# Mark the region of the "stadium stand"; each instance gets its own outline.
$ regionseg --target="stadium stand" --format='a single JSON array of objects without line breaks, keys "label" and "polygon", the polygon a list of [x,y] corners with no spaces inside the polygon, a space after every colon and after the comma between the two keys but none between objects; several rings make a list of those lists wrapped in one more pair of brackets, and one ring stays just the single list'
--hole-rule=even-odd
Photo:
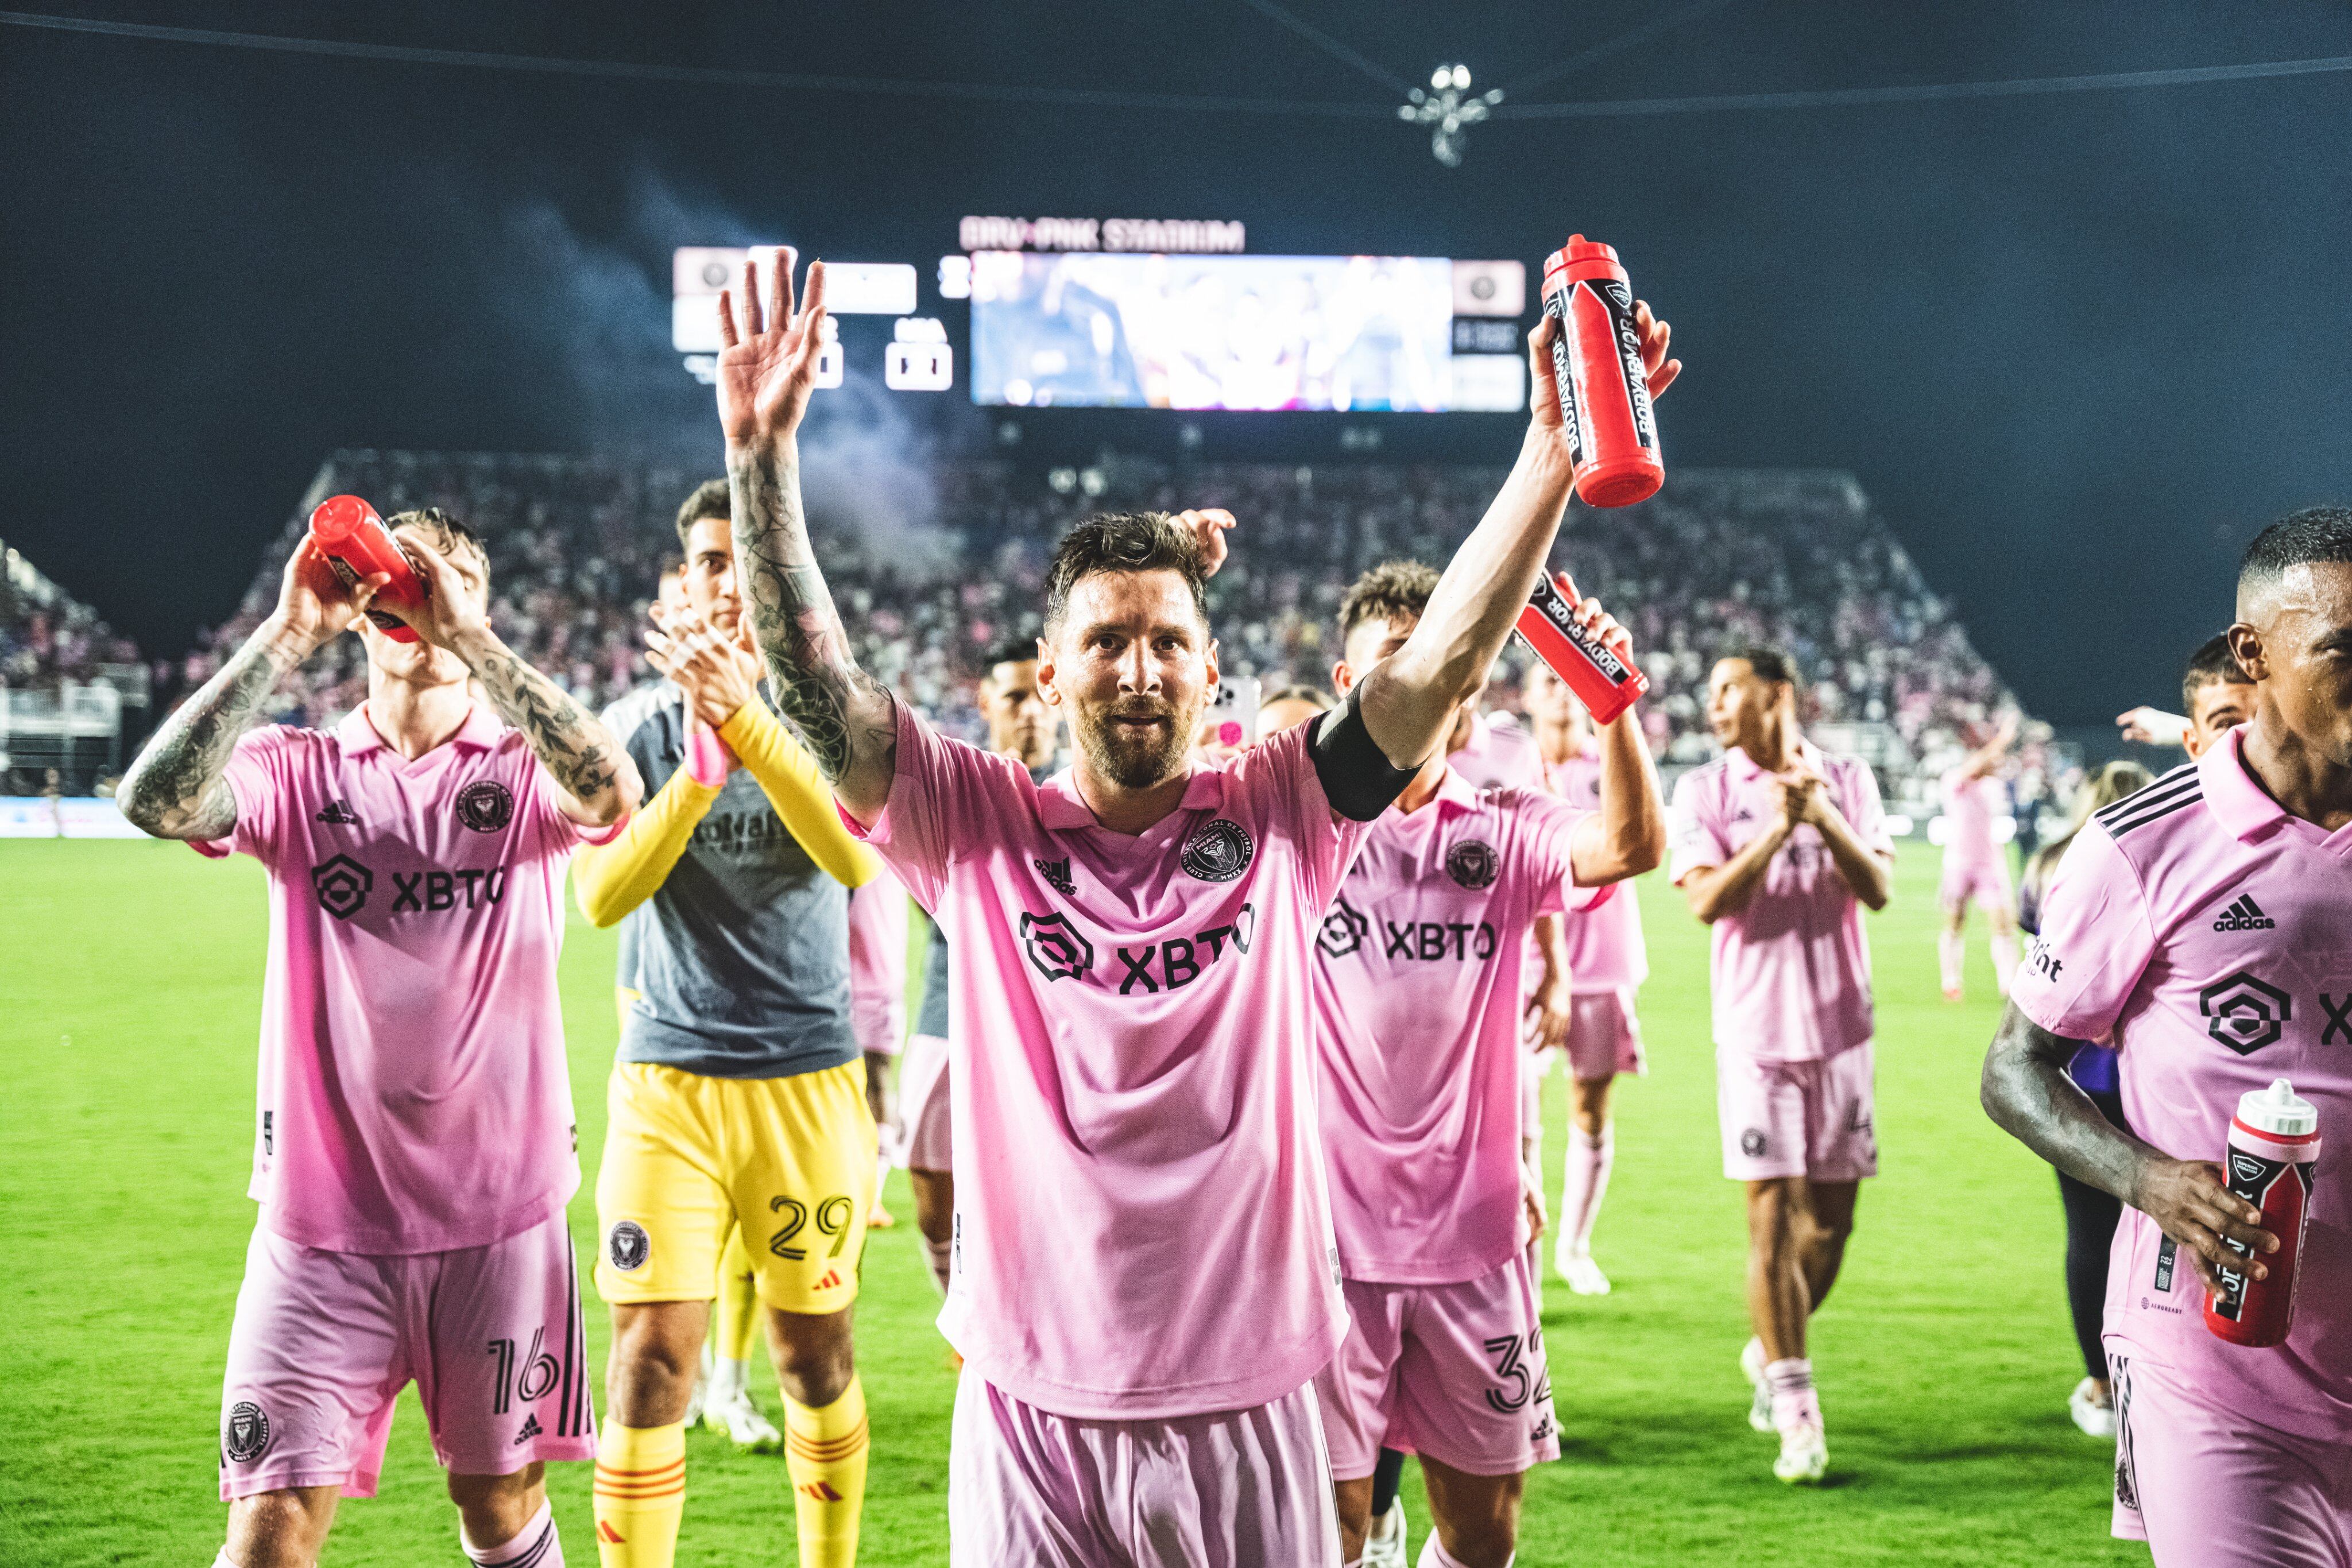
[{"label": "stadium stand", "polygon": [[[1505,471],[1474,466],[1195,465],[1179,472],[1150,460],[1108,456],[1086,469],[1022,470],[1004,461],[941,461],[929,468],[945,559],[909,570],[892,545],[834,525],[813,501],[820,552],[866,664],[959,734],[978,734],[971,688],[989,648],[1034,630],[1044,570],[1055,542],[1076,517],[1107,507],[1228,507],[1243,520],[1234,560],[1212,584],[1213,611],[1230,669],[1276,685],[1328,681],[1329,632],[1343,588],[1364,566],[1400,554],[1442,563],[1476,522]],[[1808,723],[1847,726],[1878,741],[1876,762],[1897,782],[1921,763],[1961,748],[1962,730],[2008,700],[1999,680],[1848,475],[1832,472],[1682,469],[1646,504],[1605,513],[1573,507],[1556,557],[1628,622],[1654,685],[1645,720],[1662,761],[1696,762],[1712,753],[1703,716],[1706,672],[1721,650],[1758,638],[1789,647],[1807,676]],[[448,507],[484,535],[492,553],[496,622],[518,649],[586,700],[600,704],[647,676],[639,640],[659,558],[676,548],[672,511],[701,475],[676,466],[605,458],[349,450],[334,453],[259,571],[237,616],[209,636],[179,674],[183,689],[200,682],[271,604],[284,558],[315,500],[343,490],[366,496],[385,514],[429,503]],[[278,718],[318,725],[346,710],[364,694],[358,647],[349,643],[327,651],[285,689]],[[1496,701],[1513,700],[1508,671],[1499,674]]]},{"label": "stadium stand", "polygon": [[146,708],[152,683],[136,645],[112,632],[90,607],[73,599],[17,550],[0,541],[0,794],[38,793],[50,787],[49,770],[58,770],[58,786],[75,794],[91,789],[121,766],[125,708],[132,711],[131,725]]}]

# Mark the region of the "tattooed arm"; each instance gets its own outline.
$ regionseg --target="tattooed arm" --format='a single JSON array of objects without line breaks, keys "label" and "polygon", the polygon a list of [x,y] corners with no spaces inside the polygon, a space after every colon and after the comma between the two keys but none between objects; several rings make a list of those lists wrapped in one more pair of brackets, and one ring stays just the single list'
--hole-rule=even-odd
[{"label": "tattooed arm", "polygon": [[411,530],[400,538],[429,589],[425,606],[410,618],[420,637],[457,654],[484,688],[496,713],[520,734],[565,795],[560,808],[568,819],[587,826],[607,826],[635,808],[642,796],[642,779],[633,761],[600,720],[509,648],[488,625],[486,578],[469,558],[443,554]]},{"label": "tattooed arm", "polygon": [[[752,266],[747,262],[740,290],[722,293],[719,306],[722,349],[718,364],[718,398],[727,447],[738,568],[756,639],[782,713],[799,732],[845,810],[870,827],[887,802],[896,763],[896,709],[889,693],[856,664],[834,601],[815,562],[802,507],[796,432],[811,395],[824,314],[824,265],[811,264],[804,308],[793,311],[793,253],[787,248],[772,264],[770,293],[763,310]],[[735,311],[739,293],[743,315],[740,332]]]},{"label": "tattooed arm", "polygon": [[352,591],[341,586],[316,543],[305,536],[285,567],[278,607],[213,677],[159,726],[120,783],[116,800],[126,819],[151,835],[186,841],[212,841],[226,837],[236,826],[236,804],[224,772],[235,744],[280,680],[328,641],[347,628],[389,577],[373,574]]}]

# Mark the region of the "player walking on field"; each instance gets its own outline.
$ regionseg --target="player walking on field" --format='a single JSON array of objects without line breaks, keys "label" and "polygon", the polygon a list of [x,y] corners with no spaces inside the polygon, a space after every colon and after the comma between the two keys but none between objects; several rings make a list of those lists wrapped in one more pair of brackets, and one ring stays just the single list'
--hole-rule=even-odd
[{"label": "player walking on field", "polygon": [[[949,1288],[954,1201],[950,1036],[951,1030],[950,947],[941,931],[932,923],[922,1000],[900,1074],[900,1113],[905,1133],[905,1158],[933,1281],[943,1295]],[[988,751],[1021,763],[1035,784],[1048,777],[1056,753],[1059,722],[1039,691],[1034,643],[998,650],[980,687],[980,706],[988,726]]]},{"label": "player walking on field", "polygon": [[1941,988],[1947,1001],[1961,1000],[1968,907],[1972,900],[1983,909],[1990,927],[1990,943],[1997,991],[2006,997],[2018,959],[2013,894],[2003,848],[1995,840],[1994,820],[2007,810],[2006,791],[1999,774],[2017,737],[2017,715],[2005,714],[1986,743],[1944,774],[1939,783],[1947,828],[1938,901],[1943,921],[1937,940]]},{"label": "player walking on field", "polygon": [[[662,614],[648,655],[670,685],[622,741],[655,791],[621,835],[578,862],[578,896],[584,915],[603,925],[637,911],[637,999],[628,1008],[608,1093],[609,1120],[596,1191],[602,1244],[595,1281],[614,1314],[607,1416],[594,1490],[598,1535],[605,1568],[669,1568],[685,1505],[684,1423],[729,1231],[738,1229],[766,1317],[786,1407],[785,1439],[803,1563],[841,1568],[856,1560],[868,1437],[850,1329],[866,1219],[875,1194],[877,1137],[850,1003],[848,890],[871,878],[879,863],[845,831],[814,761],[760,696],[758,664],[741,643],[741,610],[725,485],[712,480],[680,507],[686,604]],[[747,1398],[733,1378],[706,1396],[714,1409]],[[748,1344],[724,1348],[731,1377],[742,1376]]]},{"label": "player walking on field", "polygon": [[1782,653],[1759,648],[1719,660],[1710,674],[1708,724],[1727,755],[1678,779],[1674,797],[1672,877],[1700,920],[1712,927],[1711,990],[1725,1176],[1746,1184],[1749,1239],[1747,1292],[1755,1333],[1741,1357],[1755,1389],[1750,1425],[1780,1437],[1774,1474],[1794,1484],[1821,1480],[1828,1452],[1807,1346],[1807,1322],[1833,1285],[1853,1226],[1859,1181],[1876,1173],[1873,1088],[1873,1009],[1868,948],[1859,910],[1884,908],[1889,895],[1893,851],[1874,778],[1860,760],[1822,753],[1798,732],[1794,671]]},{"label": "player walking on field", "polygon": [[[793,314],[788,259],[764,308],[751,286],[721,298],[719,394],[753,623],[785,711],[834,780],[836,797],[954,943],[956,1203],[951,1284],[940,1323],[966,1359],[950,1459],[952,1562],[973,1564],[1336,1564],[1339,1545],[1311,1379],[1339,1346],[1346,1328],[1316,1122],[1309,987],[1314,938],[1366,831],[1442,740],[1507,636],[1556,534],[1571,478],[1557,405],[1544,393],[1514,474],[1440,584],[1412,639],[1355,685],[1343,706],[1213,768],[1188,758],[1219,670],[1201,584],[1225,549],[1214,526],[1192,533],[1159,513],[1092,517],[1066,537],[1051,566],[1038,679],[1077,740],[1073,769],[1039,787],[1018,764],[943,738],[856,665],[802,519],[795,431],[809,400],[824,310],[822,266],[811,267],[808,309]],[[1664,327],[1638,316],[1657,384],[1672,377]],[[1553,325],[1532,341],[1542,366]]]},{"label": "player walking on field", "polygon": [[[1521,1162],[1521,1002],[1530,927],[1540,914],[1609,900],[1615,882],[1656,865],[1665,853],[1664,807],[1636,720],[1628,715],[1609,728],[1602,753],[1601,810],[1582,811],[1538,789],[1474,787],[1439,751],[1371,827],[1320,932],[1313,979],[1321,1124],[1349,1327],[1336,1357],[1316,1378],[1346,1560],[1363,1555],[1371,1525],[1376,1460],[1383,1445],[1420,1454],[1435,1525],[1421,1559],[1427,1568],[1503,1568],[1514,1556],[1525,1470],[1559,1454],[1529,1245],[1541,1225],[1541,1192]],[[1363,575],[1340,606],[1343,657],[1333,676],[1342,696],[1411,642],[1440,580],[1419,563],[1391,562]],[[1622,643],[1623,632],[1589,600],[1578,615],[1589,632]]]},{"label": "player walking on field", "polygon": [[[419,640],[395,641],[362,615],[384,575],[346,590],[308,537],[287,563],[277,608],[209,682],[160,727],[122,781],[118,802],[135,825],[218,857],[244,852],[269,871],[270,925],[251,1195],[261,1204],[230,1335],[220,1441],[221,1494],[231,1505],[219,1568],[307,1568],[316,1562],[341,1496],[373,1496],[398,1391],[415,1380],[474,1563],[549,1568],[563,1560],[542,1482],[545,1460],[590,1458],[595,1450],[577,1276],[563,1211],[579,1178],[557,984],[563,872],[575,849],[636,803],[639,776],[601,724],[506,647],[488,625],[486,555],[462,525],[431,509],[390,519],[429,595],[410,618]],[[368,655],[368,698],[332,731],[245,727],[283,677],[347,628],[361,635]]]},{"label": "player walking on field", "polygon": [[[1591,1256],[1591,1236],[1613,1166],[1613,1131],[1610,1106],[1615,1076],[1645,1071],[1635,997],[1649,973],[1637,896],[1628,888],[1593,907],[1559,916],[1570,999],[1564,1045],[1573,1092],[1554,1267],[1575,1294],[1607,1295],[1611,1282]],[[1601,810],[1610,734],[1595,734],[1590,716],[1567,684],[1538,660],[1530,666],[1525,684],[1525,704],[1541,759],[1543,788],[1580,810]],[[1658,791],[1654,766],[1645,762],[1643,777],[1651,794]]]},{"label": "player walking on field", "polygon": [[[2266,528],[2245,551],[2228,647],[2256,688],[2252,717],[2185,766],[2096,815],[2055,870],[2034,941],[1984,1067],[1983,1101],[1994,1119],[2056,1166],[2126,1204],[2112,1252],[2104,1327],[2119,1424],[2113,1534],[2148,1541],[2158,1568],[2347,1568],[2352,1562],[2352,1215],[2336,1141],[2352,1134],[2352,509],[2302,511]],[[2284,1078],[2317,1110],[2322,1152],[2311,1186],[2290,1336],[2270,1349],[2227,1343],[2202,1322],[2205,1299],[2224,1267],[2265,1278],[2281,1239],[2262,1228],[2262,1209],[2228,1190],[2220,1161],[2241,1096]],[[2113,1045],[2128,1132],[2113,1125],[2064,1073],[2067,1062],[2086,1040]]]}]

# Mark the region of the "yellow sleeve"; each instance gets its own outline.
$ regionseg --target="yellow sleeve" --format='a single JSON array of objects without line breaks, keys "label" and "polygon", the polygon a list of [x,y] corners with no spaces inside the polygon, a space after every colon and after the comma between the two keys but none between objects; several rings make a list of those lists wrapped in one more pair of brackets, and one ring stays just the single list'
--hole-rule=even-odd
[{"label": "yellow sleeve", "polygon": [[572,871],[576,901],[583,915],[599,928],[614,925],[657,890],[684,852],[693,831],[720,791],[698,783],[682,765],[658,792],[635,813],[621,832],[607,843],[585,847],[573,857]]},{"label": "yellow sleeve", "polygon": [[719,734],[757,781],[791,834],[823,870],[853,890],[874,878],[882,868],[878,857],[843,826],[830,787],[809,753],[763,702],[756,699],[744,705],[720,729]]}]

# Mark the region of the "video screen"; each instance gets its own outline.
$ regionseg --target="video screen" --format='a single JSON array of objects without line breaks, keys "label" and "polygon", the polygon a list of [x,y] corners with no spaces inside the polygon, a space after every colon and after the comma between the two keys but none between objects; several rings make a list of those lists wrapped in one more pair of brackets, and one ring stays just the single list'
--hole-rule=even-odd
[{"label": "video screen", "polygon": [[1454,264],[1446,258],[979,252],[971,256],[971,392],[980,405],[1146,407],[1184,410],[1501,411],[1524,407],[1524,372],[1517,355],[1454,355]]}]

